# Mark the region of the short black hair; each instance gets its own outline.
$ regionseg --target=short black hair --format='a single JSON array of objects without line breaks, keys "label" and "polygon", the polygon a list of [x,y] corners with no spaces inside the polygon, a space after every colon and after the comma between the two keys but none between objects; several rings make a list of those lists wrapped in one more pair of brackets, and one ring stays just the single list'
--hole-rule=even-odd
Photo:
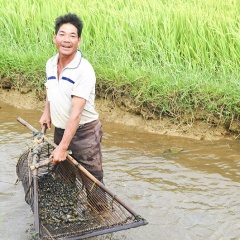
[{"label": "short black hair", "polygon": [[75,14],[69,13],[58,17],[57,19],[56,17],[55,24],[55,34],[57,34],[61,25],[66,24],[64,23],[69,23],[73,25],[77,28],[78,36],[79,37],[81,37],[81,35],[83,27],[83,23],[82,20]]}]

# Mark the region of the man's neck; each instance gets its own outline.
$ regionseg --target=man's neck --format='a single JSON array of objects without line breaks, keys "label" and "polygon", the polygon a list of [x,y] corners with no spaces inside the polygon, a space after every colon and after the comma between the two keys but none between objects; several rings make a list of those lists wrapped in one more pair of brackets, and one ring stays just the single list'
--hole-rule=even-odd
[{"label": "man's neck", "polygon": [[62,69],[61,70],[67,66],[74,58],[75,55],[67,56],[59,55],[58,62],[58,68]]}]

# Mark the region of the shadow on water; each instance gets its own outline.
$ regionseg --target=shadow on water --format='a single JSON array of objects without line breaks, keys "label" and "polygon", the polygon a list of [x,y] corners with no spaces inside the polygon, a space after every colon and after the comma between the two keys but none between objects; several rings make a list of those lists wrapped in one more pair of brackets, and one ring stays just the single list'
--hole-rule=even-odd
[{"label": "shadow on water", "polygon": [[[240,164],[239,140],[199,141],[185,138],[165,136],[141,132],[126,126],[107,122],[103,122],[104,135],[102,143],[104,162],[105,183],[107,187],[136,212],[143,216],[150,224],[140,227],[93,238],[92,239],[144,240],[148,239],[152,240],[199,239],[240,239],[240,174],[239,170]],[[41,113],[30,110],[17,109],[1,102],[0,107],[0,146],[2,167],[0,169],[0,239],[32,239],[33,217],[29,207],[24,200],[24,194],[21,184],[14,185],[17,177],[15,171],[18,158],[32,140],[32,134],[24,127],[15,120],[20,116],[38,129],[38,123]],[[52,135],[52,130],[47,134]]]}]

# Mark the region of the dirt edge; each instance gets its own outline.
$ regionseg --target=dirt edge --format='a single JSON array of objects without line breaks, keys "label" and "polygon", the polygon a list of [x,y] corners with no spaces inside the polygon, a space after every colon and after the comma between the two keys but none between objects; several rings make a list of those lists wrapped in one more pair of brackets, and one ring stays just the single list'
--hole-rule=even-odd
[{"label": "dirt edge", "polygon": [[[157,134],[172,136],[183,137],[190,138],[198,140],[210,140],[210,141],[222,139],[235,139],[236,137],[232,135],[222,126],[210,127],[209,124],[202,122],[194,122],[194,124],[184,124],[178,125],[171,123],[171,120],[167,118],[159,120],[146,120],[141,116],[130,113],[125,110],[120,108],[107,99],[103,99],[97,98],[95,104],[96,104],[96,108],[100,116],[100,120],[103,122],[111,122],[123,124],[127,126],[130,126],[137,130],[149,132]],[[33,109],[42,111],[44,107],[44,101],[40,101],[32,92],[22,93],[18,90],[6,89],[0,89],[0,101],[21,109]]]}]

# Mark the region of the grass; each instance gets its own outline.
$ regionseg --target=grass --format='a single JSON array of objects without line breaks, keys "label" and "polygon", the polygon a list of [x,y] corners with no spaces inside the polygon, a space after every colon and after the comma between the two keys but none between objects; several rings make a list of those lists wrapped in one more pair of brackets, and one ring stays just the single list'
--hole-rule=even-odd
[{"label": "grass", "polygon": [[52,41],[54,30],[54,21],[57,16],[70,12],[74,12],[83,18],[84,25],[81,48],[83,54],[94,66],[98,80],[98,95],[109,96],[120,99],[121,104],[127,105],[130,99],[132,109],[137,107],[136,114],[141,114],[141,109],[146,109],[149,117],[160,118],[164,116],[169,116],[177,121],[189,115],[191,119],[201,119],[207,122],[210,115],[218,119],[217,123],[225,124],[228,128],[234,120],[238,122],[240,111],[239,83],[240,51],[240,36],[239,32],[240,16],[240,7],[237,0],[228,1],[220,0],[188,0],[166,1],[153,0],[149,1],[137,0],[118,0],[114,1],[106,0],[99,1],[75,0],[67,0],[62,2],[41,0],[37,1],[29,0],[12,0],[10,4],[6,1],[0,0],[1,7],[0,12],[0,54],[1,64],[0,71],[1,81],[11,81],[12,86],[17,87],[24,85],[37,89],[41,89],[45,80],[45,63],[56,51]]}]

